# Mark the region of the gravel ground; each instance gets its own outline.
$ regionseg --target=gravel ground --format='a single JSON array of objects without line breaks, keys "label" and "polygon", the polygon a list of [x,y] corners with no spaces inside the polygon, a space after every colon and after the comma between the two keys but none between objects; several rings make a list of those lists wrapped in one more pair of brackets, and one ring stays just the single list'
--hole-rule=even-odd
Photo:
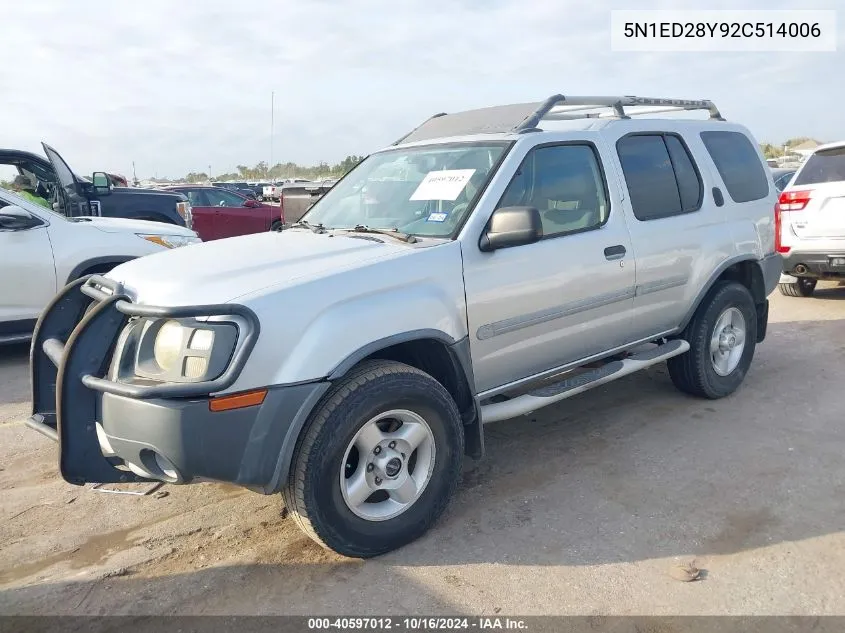
[{"label": "gravel ground", "polygon": [[[29,409],[27,348],[0,349],[0,614],[433,614],[845,614],[845,484],[842,371],[845,348],[845,288],[827,284],[810,300],[772,295],[770,331],[741,390],[720,402],[691,399],[674,390],[663,366],[614,382],[532,415],[487,426],[487,458],[466,463],[462,483],[448,513],[425,538],[401,550],[367,562],[347,560],[314,546],[284,515],[282,500],[216,484],[161,488],[163,494],[140,497],[103,494],[66,484],[57,476],[56,445],[22,426]],[[678,582],[676,567],[690,562],[703,571],[697,582]]]}]

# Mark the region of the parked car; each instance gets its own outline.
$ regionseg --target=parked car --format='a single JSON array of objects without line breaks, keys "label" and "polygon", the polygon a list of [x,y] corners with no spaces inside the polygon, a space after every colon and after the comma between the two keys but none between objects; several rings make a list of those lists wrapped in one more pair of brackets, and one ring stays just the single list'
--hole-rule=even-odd
[{"label": "parked car", "polygon": [[194,227],[204,242],[223,238],[280,229],[285,222],[283,211],[278,207],[265,204],[232,191],[218,187],[198,185],[178,185],[164,188],[167,191],[178,192],[186,196],[191,205]]},{"label": "parked car", "polygon": [[277,200],[277,189],[281,189],[279,185],[271,184],[266,184],[262,186],[261,193],[261,199],[264,201],[273,201]]},{"label": "parked car", "polygon": [[281,198],[281,193],[284,188],[290,186],[294,186],[300,184],[309,183],[312,181],[305,179],[291,178],[264,186],[261,191],[263,199],[266,200],[279,201]]},{"label": "parked car", "polygon": [[70,218],[84,216],[117,217],[162,222],[191,228],[191,211],[186,199],[178,194],[139,188],[114,186],[115,176],[104,172],[95,172],[90,180],[77,175],[53,148],[42,143],[47,159],[34,153],[12,149],[0,149],[0,165],[12,166],[33,183],[34,193],[51,203],[54,210]]},{"label": "parked car", "polygon": [[781,192],[776,210],[777,251],[783,256],[783,274],[780,280],[779,289],[783,295],[795,297],[808,297],[813,294],[819,280],[845,280],[845,141],[819,146],[798,169],[786,188]]},{"label": "parked car", "polygon": [[121,175],[108,173],[107,174],[109,181],[113,186],[118,187],[130,187],[129,183],[126,177]]},{"label": "parked car", "polygon": [[266,199],[263,195],[264,188],[268,186],[272,186],[271,183],[261,182],[259,183],[255,183],[250,186],[256,197],[255,199],[262,201],[265,201]]},{"label": "parked car", "polygon": [[212,184],[212,186],[223,188],[240,194],[251,199],[257,199],[257,192],[245,182],[237,183],[227,183],[217,182]]},{"label": "parked car", "polygon": [[[59,414],[62,476],[71,483],[154,480],[181,484],[206,479],[230,482],[266,494],[282,491],[290,515],[313,540],[346,556],[369,557],[398,548],[425,533],[443,512],[460,479],[463,455],[483,456],[483,423],[520,416],[665,360],[671,380],[681,391],[704,398],[722,398],[738,390],[767,331],[768,296],[777,285],[782,265],[774,243],[775,190],[759,147],[745,127],[724,120],[712,102],[628,97],[555,97],[541,103],[497,107],[432,118],[395,144],[366,158],[321,198],[298,223],[283,231],[241,237],[151,256],[65,289],[43,317],[33,347],[33,428],[56,439],[55,412]],[[709,110],[710,120],[625,116],[640,106]],[[100,306],[79,323],[76,306],[90,295]],[[585,105],[614,116],[583,118]],[[544,121],[571,118],[555,132]]]},{"label": "parked car", "polygon": [[788,184],[792,177],[796,172],[798,168],[777,168],[771,170],[774,183],[778,193],[782,192]]},{"label": "parked car", "polygon": [[293,223],[299,220],[306,212],[312,206],[327,192],[331,189],[335,181],[327,180],[318,182],[307,181],[302,183],[293,183],[285,185],[279,191],[281,209],[287,222]]},{"label": "parked car", "polygon": [[200,241],[195,232],[188,229],[170,224],[116,218],[90,217],[67,218],[4,189],[0,189],[0,314],[0,344],[25,341],[30,337],[39,315],[60,288],[90,274],[102,274],[119,264],[140,256]]}]

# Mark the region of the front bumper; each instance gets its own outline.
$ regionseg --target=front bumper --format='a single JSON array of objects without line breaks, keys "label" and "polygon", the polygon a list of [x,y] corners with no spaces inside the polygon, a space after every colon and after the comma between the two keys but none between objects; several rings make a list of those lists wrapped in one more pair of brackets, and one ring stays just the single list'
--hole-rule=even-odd
[{"label": "front bumper", "polygon": [[787,255],[783,256],[783,274],[792,277],[802,277],[823,278],[828,277],[832,278],[845,277],[845,264],[836,263],[835,260],[841,260],[845,263],[845,250],[832,252],[810,252],[792,251]]},{"label": "front bumper", "polygon": [[[163,308],[133,304],[118,283],[96,276],[70,283],[47,307],[35,328],[31,350],[32,415],[26,424],[59,443],[59,467],[63,478],[72,484],[150,481],[181,483],[207,479],[230,482],[261,492],[276,492],[282,483],[298,434],[313,406],[329,386],[327,381],[268,389],[263,404],[213,413],[209,407],[210,394],[228,388],[238,376],[258,335],[258,320],[245,307],[233,305]],[[244,318],[249,325],[228,369],[218,379],[204,383],[139,385],[105,379],[120,333],[131,316],[202,316],[228,313]]]}]

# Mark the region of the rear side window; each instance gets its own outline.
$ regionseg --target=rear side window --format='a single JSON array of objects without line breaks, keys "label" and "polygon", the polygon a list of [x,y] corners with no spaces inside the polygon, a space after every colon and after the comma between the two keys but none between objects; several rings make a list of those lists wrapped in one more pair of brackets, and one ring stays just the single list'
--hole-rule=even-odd
[{"label": "rear side window", "polygon": [[686,212],[697,209],[701,205],[702,184],[688,151],[679,138],[673,135],[665,135],[664,139],[671,159],[677,181],[682,210]]},{"label": "rear side window", "polygon": [[806,185],[845,181],[845,146],[831,149],[818,151],[811,155],[803,167],[798,173],[794,185]]},{"label": "rear side window", "polygon": [[693,212],[700,208],[702,193],[702,185],[697,169],[683,142],[676,135],[655,133],[626,136],[617,142],[617,149],[635,217],[642,221],[653,220]]},{"label": "rear side window", "polygon": [[769,180],[756,150],[748,138],[742,133],[730,131],[706,131],[699,134],[717,169],[733,201],[739,203],[747,202],[765,198],[769,191]]}]

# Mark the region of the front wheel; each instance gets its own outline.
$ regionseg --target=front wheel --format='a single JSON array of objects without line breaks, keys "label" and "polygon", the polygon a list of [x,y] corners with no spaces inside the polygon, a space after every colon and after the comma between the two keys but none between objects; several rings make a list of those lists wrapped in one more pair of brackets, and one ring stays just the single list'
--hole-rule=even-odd
[{"label": "front wheel", "polygon": [[714,286],[702,302],[683,335],[690,345],[690,350],[686,353],[668,360],[667,365],[671,379],[678,389],[689,394],[710,399],[722,398],[734,392],[743,381],[753,359],[757,337],[757,313],[753,299],[747,287],[735,282],[722,282]]},{"label": "front wheel", "polygon": [[320,545],[346,556],[366,558],[389,552],[415,540],[427,531],[445,510],[459,480],[464,448],[463,426],[456,404],[444,387],[428,374],[402,363],[381,360],[362,363],[331,389],[314,411],[298,442],[287,486],[283,491],[286,506],[303,531]]},{"label": "front wheel", "polygon": [[812,296],[817,284],[817,279],[798,277],[795,282],[779,283],[778,286],[779,290],[784,296],[795,297],[808,297]]}]

